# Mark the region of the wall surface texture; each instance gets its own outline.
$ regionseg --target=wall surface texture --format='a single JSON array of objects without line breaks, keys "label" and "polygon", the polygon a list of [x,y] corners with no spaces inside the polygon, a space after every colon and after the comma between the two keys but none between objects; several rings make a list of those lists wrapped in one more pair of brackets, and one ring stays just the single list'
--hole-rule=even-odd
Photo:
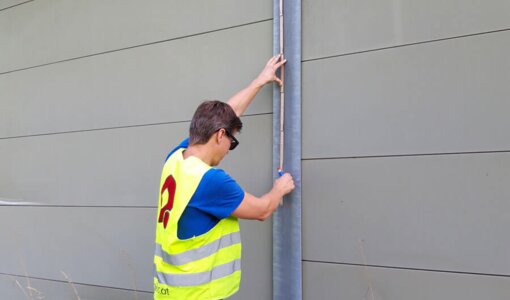
[{"label": "wall surface texture", "polygon": [[510,299],[510,237],[507,233],[510,223],[510,117],[510,86],[507,81],[510,76],[510,1],[443,0],[409,1],[303,0],[303,138],[302,177],[303,197],[303,294],[305,299],[423,300],[428,299]]},{"label": "wall surface texture", "polygon": [[[251,81],[272,54],[272,2],[239,0],[211,1],[181,1],[171,0],[143,1],[91,1],[35,0],[31,1],[0,1],[0,157],[0,299],[15,299],[83,299],[152,299],[152,261],[159,178],[165,155],[185,137],[194,108],[204,99],[226,99]],[[241,146],[227,157],[223,166],[246,190],[259,195],[271,188],[272,106],[272,90],[268,87],[263,89],[244,117],[245,128],[240,136]],[[270,299],[272,294],[271,222],[241,222],[243,238],[243,279],[240,292],[232,299]]]},{"label": "wall surface texture", "polygon": [[[510,84],[510,1],[447,0],[411,1],[302,0],[302,123],[303,299],[427,300],[432,299],[510,299],[510,216],[510,117]],[[0,299],[152,299],[152,260],[159,174],[166,154],[185,137],[195,107],[204,99],[226,99],[254,78],[272,51],[272,2],[243,0],[197,1],[158,0],[154,1],[116,0],[108,1],[0,0],[0,270]],[[245,127],[240,138],[241,146],[228,156],[223,166],[248,191],[260,195],[271,187],[272,113],[272,90],[264,88],[243,119]],[[271,222],[242,222],[244,256],[242,289],[233,299],[270,299],[272,295]]]}]

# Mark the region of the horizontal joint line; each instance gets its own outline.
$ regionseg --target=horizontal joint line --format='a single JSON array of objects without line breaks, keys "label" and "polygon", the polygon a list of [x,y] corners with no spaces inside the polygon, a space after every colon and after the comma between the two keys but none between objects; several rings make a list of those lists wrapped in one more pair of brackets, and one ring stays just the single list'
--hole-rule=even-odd
[{"label": "horizontal joint line", "polygon": [[436,156],[457,155],[487,154],[504,153],[510,153],[510,150],[495,150],[493,151],[483,151],[461,152],[457,152],[435,153],[409,154],[405,154],[383,155],[378,155],[356,156],[351,156],[329,157],[318,157],[302,158],[302,161],[324,160],[341,159],[352,159],[375,158],[411,157]]},{"label": "horizontal joint line", "polygon": [[66,59],[61,60],[28,67],[2,72],[1,71],[0,75],[3,75],[26,70],[67,62],[95,56],[117,52],[147,46],[183,39],[223,31],[256,24],[266,22],[272,20],[272,18],[238,25],[212,30],[194,34],[187,35],[179,37],[161,40],[122,48],[100,52]]},{"label": "horizontal joint line", "polygon": [[0,9],[0,12],[3,11],[19,6],[27,3],[35,1],[36,0],[30,0],[20,3],[7,7],[6,7],[2,9]]},{"label": "horizontal joint line", "polygon": [[411,46],[431,43],[444,41],[463,38],[476,36],[510,31],[510,27],[505,29],[495,30],[491,31],[476,33],[452,37],[436,39],[418,42],[404,44],[398,45],[379,48],[360,51],[353,52],[327,56],[323,57],[313,58],[302,60],[302,63],[310,62],[319,60],[323,60],[340,57],[366,53],[379,51]]},{"label": "horizontal joint line", "polygon": [[[63,134],[78,133],[96,131],[100,131],[120,129],[133,128],[152,126],[168,125],[172,124],[187,123],[192,120],[182,120],[180,121],[175,121],[154,123],[142,124],[130,125],[109,127],[88,129],[76,130],[57,132],[44,133],[28,135],[13,136],[5,137],[0,137],[0,140],[23,138],[36,137],[40,136],[57,135]],[[258,113],[241,116],[244,117],[250,117],[268,115],[273,115],[272,111],[267,113]]]},{"label": "horizontal joint line", "polygon": [[154,126],[174,124],[190,122],[189,120],[185,120],[181,121],[177,121],[165,122],[155,123],[143,124],[131,125],[119,126],[99,128],[89,129],[75,130],[58,132],[44,133],[28,135],[13,136],[9,137],[4,137],[0,138],[0,140],[9,139],[24,138],[41,136],[54,135],[67,134],[72,133],[76,133],[96,131],[113,130],[117,129],[134,128],[141,127]]},{"label": "horizontal joint line", "polygon": [[67,284],[71,283],[72,284],[86,286],[103,288],[119,290],[136,292],[147,293],[154,293],[151,291],[137,290],[133,289],[116,287],[99,285],[95,284],[82,283],[71,281],[71,282],[64,280],[52,279],[48,278],[36,277],[24,275],[6,273],[0,272],[0,275],[9,276],[14,277],[27,278],[46,281],[62,283]]},{"label": "horizontal joint line", "polygon": [[403,270],[412,271],[431,272],[442,273],[457,274],[466,275],[484,276],[497,277],[501,277],[510,278],[510,274],[497,274],[485,273],[473,272],[455,271],[447,270],[427,269],[421,268],[403,267],[393,266],[377,265],[373,265],[354,263],[336,262],[332,262],[316,260],[307,260],[303,259],[303,262],[319,263],[326,264],[330,264],[350,266],[365,267],[389,269]]}]

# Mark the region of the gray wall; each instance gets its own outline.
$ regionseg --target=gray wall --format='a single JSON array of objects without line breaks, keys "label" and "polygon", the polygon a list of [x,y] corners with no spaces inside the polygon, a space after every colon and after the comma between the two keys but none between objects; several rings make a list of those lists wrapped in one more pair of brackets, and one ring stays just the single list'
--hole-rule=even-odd
[{"label": "gray wall", "polygon": [[[23,203],[17,206],[1,205],[0,210],[0,299],[24,299],[41,295],[48,299],[74,299],[76,293],[83,299],[152,299],[152,261],[158,185],[162,165],[166,154],[186,136],[190,118],[196,106],[205,98],[226,99],[253,79],[271,54],[272,44],[272,2],[228,0],[218,3],[214,1],[92,1],[36,0],[13,6],[24,1],[2,1],[0,10],[0,77],[0,201]],[[271,187],[272,92],[269,87],[263,90],[244,118],[245,129],[240,137],[241,146],[227,157],[223,166],[241,185],[254,194],[262,194]],[[241,222],[244,246],[241,291],[232,299],[269,299],[271,295],[271,226],[269,222]]]},{"label": "gray wall", "polygon": [[[305,299],[508,299],[510,295],[510,240],[505,232],[509,225],[510,171],[509,95],[510,2],[506,0],[485,1],[465,0],[401,1],[303,0],[303,285]],[[41,296],[52,299],[128,299],[150,299],[153,240],[159,175],[165,154],[184,137],[194,108],[204,98],[226,99],[253,78],[272,51],[272,1],[167,1],[52,1],[0,1],[0,201],[25,203],[17,206],[0,205],[0,298],[25,299]],[[271,186],[271,89],[265,88],[247,113],[240,148],[230,154],[223,166],[248,190],[260,195]],[[242,222],[244,275],[240,293],[234,299],[271,299],[271,223]]]},{"label": "gray wall", "polygon": [[510,1],[439,0],[427,1],[361,1],[303,0],[303,277],[304,299],[508,299],[510,295],[510,239],[508,234],[510,203],[510,119],[507,114],[510,109],[508,79],[510,75]]}]

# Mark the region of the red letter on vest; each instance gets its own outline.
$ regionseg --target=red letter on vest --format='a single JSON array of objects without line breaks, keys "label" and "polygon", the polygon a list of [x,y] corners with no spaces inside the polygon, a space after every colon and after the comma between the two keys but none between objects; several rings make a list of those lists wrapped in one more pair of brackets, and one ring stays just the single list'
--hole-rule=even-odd
[{"label": "red letter on vest", "polygon": [[[172,175],[171,175],[166,178],[161,190],[160,200],[160,204],[162,207],[159,213],[158,223],[164,222],[163,223],[163,225],[165,229],[166,229],[170,214],[171,209],[172,211],[175,194],[176,188],[176,184],[175,180]],[[168,192],[168,200],[165,206],[162,206],[163,198],[163,194],[165,190]]]}]

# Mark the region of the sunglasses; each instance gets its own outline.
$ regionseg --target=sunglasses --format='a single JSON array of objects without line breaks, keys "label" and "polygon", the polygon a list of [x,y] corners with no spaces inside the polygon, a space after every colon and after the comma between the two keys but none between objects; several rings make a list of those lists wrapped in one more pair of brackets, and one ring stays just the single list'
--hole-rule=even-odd
[{"label": "sunglasses", "polygon": [[226,133],[227,136],[230,137],[231,141],[231,144],[229,150],[233,150],[239,145],[239,141],[232,135],[230,131],[224,128],[219,128],[218,131],[222,129],[224,129]]}]

